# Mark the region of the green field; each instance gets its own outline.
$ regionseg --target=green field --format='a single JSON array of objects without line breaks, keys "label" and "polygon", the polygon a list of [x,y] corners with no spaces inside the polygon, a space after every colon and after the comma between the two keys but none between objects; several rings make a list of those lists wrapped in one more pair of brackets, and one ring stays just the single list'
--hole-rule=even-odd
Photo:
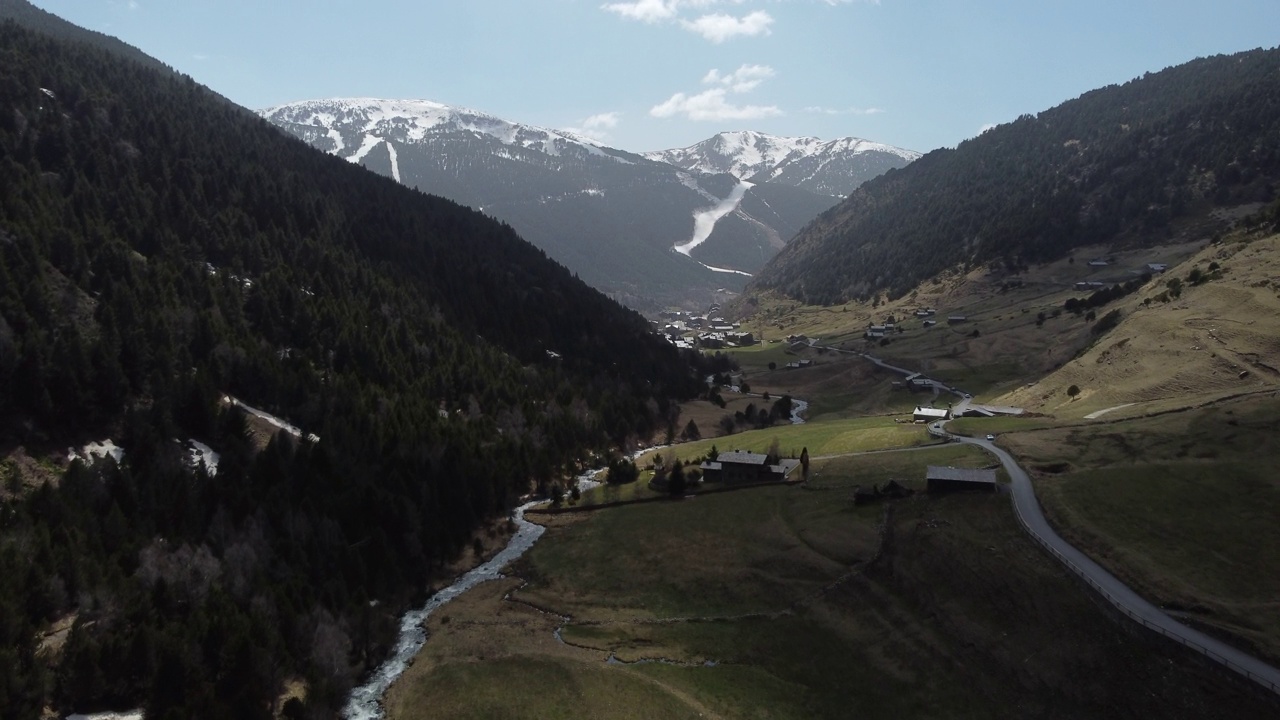
[{"label": "green field", "polygon": [[987,467],[993,462],[993,457],[981,449],[971,445],[953,443],[911,452],[886,452],[834,458],[813,463],[808,486],[814,488],[850,488],[860,485],[864,487],[879,486],[893,480],[913,488],[923,488],[924,468],[928,465],[939,465],[959,467]]},{"label": "green field", "polygon": [[991,434],[1044,429],[1056,427],[1067,422],[1050,417],[1028,417],[998,416],[989,418],[958,418],[949,422],[946,426],[946,430],[954,434],[973,437]]},{"label": "green field", "polygon": [[[782,425],[679,445],[659,451],[666,455],[673,454],[682,461],[704,457],[713,445],[721,452],[736,450],[764,453],[775,439],[783,456],[797,457],[804,448],[813,456],[861,452],[889,448],[901,448],[926,444],[932,441],[923,425],[898,423],[889,417],[872,417],[795,425]],[[651,462],[652,452],[640,458],[641,465]]]},{"label": "green field", "polygon": [[1241,400],[1184,412],[1112,423],[1011,434],[1002,438],[1032,471],[1038,469],[1037,490],[1048,514],[1061,533],[1157,604],[1167,606],[1203,628],[1226,635],[1273,659],[1280,658],[1280,525],[1280,482],[1273,471],[1280,455],[1272,440],[1279,402],[1270,397]]},{"label": "green field", "polygon": [[[662,717],[787,718],[1264,717],[1272,707],[1219,681],[1199,666],[1140,641],[1103,615],[1085,590],[1019,530],[1005,494],[917,495],[891,503],[854,507],[852,486],[898,478],[919,488],[925,464],[985,464],[990,460],[976,448],[951,445],[917,451],[848,456],[814,463],[817,477],[810,485],[765,487],[555,518],[545,537],[510,572],[514,579],[480,586],[431,618],[431,639],[388,701],[389,717]],[[631,665],[608,664],[611,655],[626,662],[665,660]]]},{"label": "green field", "polygon": [[484,663],[457,663],[444,666],[416,687],[406,690],[443,700],[432,704],[429,716],[481,720],[496,718],[526,718],[574,720],[585,717],[633,718],[639,720],[650,718],[697,718],[701,715],[693,708],[674,697],[654,692],[650,683],[629,673],[612,672],[606,667],[556,659],[517,657],[498,659]]}]

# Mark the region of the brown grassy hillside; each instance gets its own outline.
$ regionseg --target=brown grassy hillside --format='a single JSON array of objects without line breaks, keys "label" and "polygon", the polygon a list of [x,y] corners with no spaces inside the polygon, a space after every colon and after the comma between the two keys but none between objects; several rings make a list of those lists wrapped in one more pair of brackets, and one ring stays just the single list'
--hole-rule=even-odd
[{"label": "brown grassy hillside", "polygon": [[[1124,319],[1077,358],[1038,382],[1006,393],[999,401],[1070,419],[1131,402],[1134,406],[1115,411],[1126,415],[1195,404],[1219,397],[1280,388],[1280,236],[1212,243],[1150,282],[1137,293],[1116,304]],[[1211,279],[1194,286],[1187,278],[1197,271]],[[1073,401],[1066,392],[1073,384],[1081,390]],[[1183,285],[1177,297],[1170,286]]]}]

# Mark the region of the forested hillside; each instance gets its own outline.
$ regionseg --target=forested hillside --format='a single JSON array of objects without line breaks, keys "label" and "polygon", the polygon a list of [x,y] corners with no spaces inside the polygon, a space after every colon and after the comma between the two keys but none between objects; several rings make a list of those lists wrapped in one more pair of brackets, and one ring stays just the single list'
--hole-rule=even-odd
[{"label": "forested hillside", "polygon": [[[483,519],[503,515],[532,484],[561,477],[591,454],[645,436],[664,419],[669,399],[697,392],[697,373],[638,316],[607,300],[503,226],[443,199],[429,197],[309,148],[185,79],[93,46],[52,39],[6,22],[0,26],[0,460],[0,552],[0,705],[6,718],[35,718],[47,703],[60,712],[146,706],[148,718],[266,717],[286,678],[305,680],[307,715],[330,718],[354,679],[386,652],[398,610],[422,594],[425,574],[455,555]],[[272,411],[320,439],[299,440],[280,432],[263,451],[250,442],[243,413],[219,401],[227,393]],[[126,450],[123,462],[66,463],[66,448],[109,437]],[[198,439],[223,454],[215,476],[190,466],[183,444]],[[62,650],[39,644],[52,621],[75,620]]]},{"label": "forested hillside", "polygon": [[106,50],[116,55],[162,71],[172,73],[172,68],[144,53],[140,50],[114,37],[80,27],[35,6],[26,0],[0,0],[0,21],[10,19],[25,27],[55,38],[80,42]]},{"label": "forested hillside", "polygon": [[1213,209],[1267,201],[1275,197],[1280,165],[1280,52],[1272,49],[1202,59],[1090,93],[1034,116],[1028,114],[950,149],[935,150],[908,166],[867,182],[842,203],[813,221],[759,274],[752,287],[777,290],[808,302],[828,304],[884,292],[897,297],[943,269],[997,263],[1011,269],[1063,257],[1077,247],[1099,244],[1122,246],[1156,244],[1182,230],[1194,234],[1214,231]]}]

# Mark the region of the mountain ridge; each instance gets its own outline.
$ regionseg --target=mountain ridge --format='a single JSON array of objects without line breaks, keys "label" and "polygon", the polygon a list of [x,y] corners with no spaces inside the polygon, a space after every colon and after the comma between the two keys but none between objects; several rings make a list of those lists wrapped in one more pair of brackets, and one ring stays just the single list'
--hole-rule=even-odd
[{"label": "mountain ridge", "polygon": [[[726,173],[703,173],[684,169],[568,132],[512,122],[484,112],[431,101],[349,97],[291,102],[258,111],[262,117],[307,143],[427,193],[436,194],[473,207],[508,224],[589,283],[634,308],[654,310],[672,304],[703,306],[718,299],[722,287],[737,291],[791,236],[837,198],[773,180],[754,183],[743,200],[718,217],[708,235],[698,221],[729,198],[740,179]],[[696,234],[699,239],[688,252],[674,249],[691,243]]]},{"label": "mountain ridge", "polygon": [[647,158],[669,163],[687,170],[710,174],[727,173],[752,182],[776,181],[822,194],[844,197],[862,183],[892,168],[902,167],[919,158],[920,153],[857,137],[846,137],[829,140],[808,136],[798,137],[780,136],[754,131],[723,131],[708,139],[687,147],[642,153]]},{"label": "mountain ridge", "polygon": [[[572,468],[655,433],[672,400],[700,392],[703,360],[655,336],[645,319],[605,298],[501,223],[447,199],[419,193],[292,140],[270,124],[178,75],[124,58],[118,48],[60,38],[0,22],[0,361],[0,550],[0,656],[4,716],[27,719],[141,705],[148,717],[270,718],[287,676],[306,685],[302,715],[334,718],[355,678],[383,658],[396,640],[398,611],[422,601],[426,574],[456,558],[485,521],[502,517],[534,488],[572,477]],[[308,432],[256,439],[234,396]],[[124,453],[101,461],[69,459],[67,448],[105,439]],[[191,462],[185,447],[198,443],[221,456],[215,473]],[[46,655],[39,644],[59,618],[69,625],[65,645]]]},{"label": "mountain ridge", "polygon": [[943,270],[994,263],[1014,272],[1030,263],[1049,262],[1085,245],[1147,246],[1173,238],[1209,237],[1226,226],[1215,210],[1274,199],[1280,176],[1280,128],[1273,119],[1280,115],[1280,50],[1270,49],[1200,59],[1081,95],[1036,115],[1025,115],[948,149],[934,150],[910,165],[866,183],[844,201],[813,220],[753,281],[753,289],[777,289],[790,297],[821,304],[868,298],[884,291],[896,297]]}]

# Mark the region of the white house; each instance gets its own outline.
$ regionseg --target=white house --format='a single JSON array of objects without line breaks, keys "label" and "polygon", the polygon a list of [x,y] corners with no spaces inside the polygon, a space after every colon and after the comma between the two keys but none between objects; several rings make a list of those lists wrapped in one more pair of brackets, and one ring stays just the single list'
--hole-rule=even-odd
[{"label": "white house", "polygon": [[913,419],[918,422],[931,422],[939,420],[945,420],[950,418],[950,411],[945,408],[937,408],[918,406],[913,410]]}]

